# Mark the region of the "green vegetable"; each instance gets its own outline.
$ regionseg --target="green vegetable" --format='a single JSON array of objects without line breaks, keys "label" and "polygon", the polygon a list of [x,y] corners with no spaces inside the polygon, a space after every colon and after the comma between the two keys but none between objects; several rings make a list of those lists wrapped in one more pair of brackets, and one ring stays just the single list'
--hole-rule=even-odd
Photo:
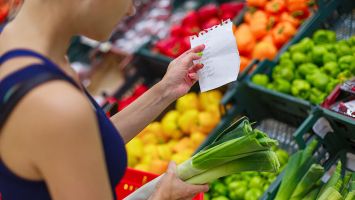
[{"label": "green vegetable", "polygon": [[339,84],[340,84],[340,80],[338,79],[331,79],[329,83],[328,83],[326,87],[326,91],[324,92],[329,93],[332,91],[333,91],[334,88]]},{"label": "green vegetable", "polygon": [[340,161],[337,165],[337,167],[335,171],[331,177],[326,184],[323,185],[318,195],[318,199],[325,191],[325,190],[331,187],[334,187],[340,178],[341,169],[341,165]]},{"label": "green vegetable", "polygon": [[355,190],[354,190],[350,192],[349,192],[345,198],[345,200],[354,200],[355,198]]},{"label": "green vegetable", "polygon": [[289,81],[293,80],[294,76],[293,69],[289,67],[285,67],[280,65],[277,65],[274,69],[272,73],[272,76],[274,80],[281,79],[287,80]]},{"label": "green vegetable", "polygon": [[262,191],[259,191],[261,190],[255,188],[251,188],[251,189],[247,191],[244,198],[246,199],[244,200],[258,200],[261,195],[262,195]]},{"label": "green vegetable", "polygon": [[217,196],[219,197],[215,197],[210,200],[229,200],[227,197],[223,196]]},{"label": "green vegetable", "polygon": [[310,91],[311,87],[309,83],[306,81],[298,79],[297,79],[292,82],[291,91],[292,95],[299,97],[303,99],[307,99],[310,95]]},{"label": "green vegetable", "polygon": [[308,170],[310,166],[314,163],[314,159],[312,155],[318,143],[316,140],[313,140],[306,148],[305,150],[301,150],[297,152],[291,156],[287,165],[286,166],[283,179],[282,178],[281,184],[274,200],[283,200],[290,199],[291,196],[294,190],[297,186],[306,170]]},{"label": "green vegetable", "polygon": [[222,183],[217,181],[215,182],[213,182],[213,183],[210,189],[211,189],[212,198],[213,197],[223,196],[227,195],[228,191],[227,187]]},{"label": "green vegetable", "polygon": [[296,52],[292,53],[292,61],[297,65],[299,65],[306,62],[308,60],[306,54],[305,54],[301,52]]},{"label": "green vegetable", "polygon": [[263,185],[263,179],[259,176],[255,176],[251,178],[249,182],[249,187],[252,188],[257,188],[261,189]]},{"label": "green vegetable", "polygon": [[311,103],[316,104],[321,104],[324,100],[326,98],[326,94],[322,92],[316,88],[312,88],[311,91],[310,97],[309,99]]},{"label": "green vegetable", "polygon": [[328,53],[330,52],[326,53],[323,55],[323,63],[325,64],[329,62],[337,62],[337,55],[334,53]]},{"label": "green vegetable", "polygon": [[208,193],[204,193],[204,195],[203,200],[210,200],[210,195]]},{"label": "green vegetable", "polygon": [[247,187],[247,182],[243,181],[236,181],[234,182],[233,182],[228,185],[228,189],[230,192],[229,194],[230,198],[235,199],[243,199],[245,194],[246,193],[248,188]]},{"label": "green vegetable", "polygon": [[317,64],[320,65],[323,63],[323,55],[328,53],[327,49],[323,46],[314,46],[312,49],[312,61]]},{"label": "green vegetable", "polygon": [[313,74],[316,70],[317,72],[318,68],[315,64],[311,63],[305,63],[301,65],[300,65],[297,70],[297,71],[302,78],[303,76],[303,78],[310,74]]},{"label": "green vegetable", "polygon": [[327,30],[317,30],[313,35],[313,41],[317,44],[327,44],[336,42],[336,36],[335,32]]},{"label": "green vegetable", "polygon": [[324,172],[324,168],[318,164],[312,164],[312,166],[310,168],[302,178],[293,192],[292,197],[291,195],[291,200],[301,200],[307,193],[311,191],[312,188],[316,183],[322,176]]},{"label": "green vegetable", "polygon": [[[177,167],[177,173],[179,178],[188,183],[193,184],[202,184],[209,183],[219,178],[244,171],[262,171],[277,172],[279,168],[279,163],[275,152],[271,151],[271,147],[277,144],[277,141],[271,139],[264,133],[256,129],[253,130],[247,118],[244,117],[220,133],[215,140],[188,160],[184,162]],[[126,198],[127,200],[132,199],[142,198],[144,199],[149,197],[159,181],[159,178],[151,181],[143,186]]]},{"label": "green vegetable", "polygon": [[341,80],[340,81],[340,82],[344,82],[352,77],[352,73],[348,70],[345,70],[343,71],[338,74],[337,79]]},{"label": "green vegetable", "polygon": [[281,166],[282,165],[283,165],[287,163],[288,159],[289,156],[287,152],[281,149],[280,149],[276,151],[276,154],[279,160]]},{"label": "green vegetable", "polygon": [[316,200],[318,194],[320,189],[321,188],[317,187],[313,189],[307,194],[307,195],[303,197],[303,200]]},{"label": "green vegetable", "polygon": [[274,89],[277,91],[284,93],[290,93],[291,91],[291,85],[289,81],[282,79],[276,79],[274,82]]},{"label": "green vegetable", "polygon": [[289,68],[293,70],[295,69],[295,65],[291,59],[282,59],[284,60],[280,60],[280,66]]},{"label": "green vegetable", "polygon": [[329,82],[330,79],[329,78],[327,75],[321,72],[316,73],[312,74],[311,74],[307,79],[312,85],[321,91],[325,91],[326,87]]},{"label": "green vegetable", "polygon": [[323,72],[329,76],[334,77],[336,77],[340,71],[339,72],[338,64],[335,62],[332,61],[325,63],[325,65],[321,68],[322,72]]},{"label": "green vegetable", "polygon": [[330,187],[326,189],[322,195],[318,198],[316,199],[319,200],[341,200],[343,199],[341,195],[337,190],[332,187]]},{"label": "green vegetable", "polygon": [[335,47],[336,52],[339,57],[347,55],[351,55],[352,53],[352,51],[351,46],[350,48],[346,42],[340,43],[342,42],[338,42],[334,47]]},{"label": "green vegetable", "polygon": [[352,36],[348,39],[348,42],[350,46],[355,46],[355,35],[354,35]]},{"label": "green vegetable", "polygon": [[252,82],[258,85],[265,87],[268,85],[269,81],[269,77],[267,75],[263,74],[257,74],[252,77]]},{"label": "green vegetable", "polygon": [[291,59],[291,54],[288,52],[283,53],[280,57],[280,61],[288,59]]},{"label": "green vegetable", "polygon": [[340,57],[338,63],[341,70],[346,70],[353,71],[351,70],[355,69],[355,57],[351,55],[348,55]]}]

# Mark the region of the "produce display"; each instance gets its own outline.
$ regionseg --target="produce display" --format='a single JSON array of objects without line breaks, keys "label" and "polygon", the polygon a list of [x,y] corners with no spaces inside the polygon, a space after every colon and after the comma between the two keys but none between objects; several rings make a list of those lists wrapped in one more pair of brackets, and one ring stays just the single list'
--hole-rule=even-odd
[{"label": "produce display", "polygon": [[222,97],[222,93],[216,90],[198,94],[192,92],[178,99],[174,110],[171,110],[165,114],[160,122],[154,122],[149,125],[136,137],[126,145],[128,156],[128,165],[133,168],[158,174],[165,172],[169,161],[172,160],[179,164],[188,159],[202,142],[204,141],[208,133],[219,123],[220,119],[219,103]]},{"label": "produce display", "polygon": [[182,20],[180,24],[175,24],[170,27],[170,35],[166,38],[156,42],[153,48],[153,51],[160,53],[174,59],[190,48],[190,36],[194,35],[198,33],[202,30],[209,28],[222,22],[220,20],[233,19],[242,9],[245,4],[238,2],[228,2],[220,5],[220,6],[213,4],[208,4],[202,7],[195,11],[191,11],[186,14]]},{"label": "produce display", "polygon": [[204,200],[221,200],[225,199],[238,200],[255,200],[259,199],[264,192],[268,189],[270,184],[273,183],[279,173],[283,168],[287,162],[288,158],[288,153],[282,149],[278,149],[275,145],[273,148],[277,156],[280,163],[280,171],[275,173],[265,172],[243,172],[236,174],[231,175],[224,178],[219,179],[211,183],[209,192],[204,195]]},{"label": "produce display", "polygon": [[291,46],[288,51],[284,53],[280,56],[280,60],[277,66],[275,66],[270,77],[265,74],[257,74],[252,77],[252,82],[265,87],[269,89],[288,94],[307,100],[314,104],[320,104],[337,85],[355,75],[355,35],[347,40],[336,41],[336,36],[335,32],[327,30],[319,30],[314,33],[312,38],[307,37],[303,39],[298,43]]},{"label": "produce display", "polygon": [[[222,132],[217,137],[214,141],[189,159],[178,166],[177,171],[178,177],[187,182],[193,184],[202,184],[209,183],[221,177],[245,171],[270,172],[278,172],[280,165],[276,153],[272,150],[272,146],[277,145],[277,141],[269,138],[266,134],[257,129],[253,129],[248,119],[244,117]],[[134,193],[129,196],[126,200],[135,199],[145,199],[149,197],[159,180],[160,179],[155,179],[140,188]]]},{"label": "produce display", "polygon": [[[350,200],[355,198],[355,174],[348,171],[345,172],[343,176],[341,173],[341,162],[338,162],[336,169],[333,174],[325,184],[321,180],[324,174],[324,169],[321,165],[317,164],[313,162],[305,162],[298,167],[300,168],[295,168],[296,165],[291,166],[287,166],[285,175],[281,183],[286,187],[281,188],[277,194],[275,200],[280,199],[300,200],[304,199],[309,200]],[[294,155],[296,156],[289,158],[294,162],[304,160],[298,155]]]},{"label": "produce display", "polygon": [[251,59],[268,59],[272,60],[276,55],[278,50],[291,38],[296,34],[297,29],[304,20],[310,16],[310,7],[313,1],[307,0],[247,0],[248,11],[244,14],[244,22],[239,25],[235,33],[237,40],[238,48],[241,58],[241,70],[250,63]]}]

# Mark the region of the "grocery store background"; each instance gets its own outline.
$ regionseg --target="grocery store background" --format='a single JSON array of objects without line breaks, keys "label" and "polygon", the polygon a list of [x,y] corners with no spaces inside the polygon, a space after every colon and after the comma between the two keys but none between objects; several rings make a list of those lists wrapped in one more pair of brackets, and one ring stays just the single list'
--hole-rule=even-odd
[{"label": "grocery store background", "polygon": [[[219,24],[222,20],[231,19],[235,25],[234,33],[238,47],[241,65],[238,80],[218,89],[201,94],[197,83],[186,96],[180,98],[126,146],[128,151],[129,169],[123,181],[117,188],[118,196],[126,195],[156,176],[165,172],[168,163],[171,159],[179,164],[188,159],[196,152],[212,142],[220,132],[242,116],[248,117],[250,121],[255,122],[253,126],[261,130],[279,142],[279,146],[274,148],[282,167],[279,173],[255,172],[244,172],[223,178],[212,183],[209,193],[204,195],[205,199],[221,200],[228,199],[273,199],[280,196],[278,191],[284,189],[282,185],[288,184],[290,188],[289,195],[284,199],[291,199],[292,192],[297,186],[287,181],[290,177],[284,178],[289,168],[290,155],[295,155],[314,141],[318,141],[312,156],[313,162],[298,171],[299,179],[295,178],[298,183],[313,163],[319,164],[323,170],[317,180],[307,186],[303,195],[316,193],[315,198],[323,184],[337,173],[336,168],[337,163],[342,163],[340,172],[343,182],[337,193],[344,196],[355,189],[355,175],[346,183],[348,175],[355,170],[355,0],[249,0],[243,1],[221,0],[134,0],[136,15],[128,17],[118,24],[107,42],[98,42],[82,36],[75,36],[67,53],[73,68],[79,73],[82,83],[95,98],[110,117],[126,107],[161,79],[171,61],[190,48],[189,36],[196,34],[203,30]],[[0,21],[2,27],[17,15],[15,7],[20,9],[22,1],[18,0],[9,5],[1,0]],[[293,167],[301,169],[302,163],[298,163]],[[203,199],[203,194],[195,198]]]}]

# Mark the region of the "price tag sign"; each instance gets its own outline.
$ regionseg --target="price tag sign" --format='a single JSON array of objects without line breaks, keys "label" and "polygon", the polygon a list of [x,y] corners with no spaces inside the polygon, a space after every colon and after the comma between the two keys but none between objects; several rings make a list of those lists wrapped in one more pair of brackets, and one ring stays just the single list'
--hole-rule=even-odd
[{"label": "price tag sign", "polygon": [[329,122],[323,117],[321,117],[314,125],[312,128],[315,133],[320,137],[323,139],[324,139],[327,134],[330,133],[334,132],[334,131],[331,126]]},{"label": "price tag sign", "polygon": [[212,27],[208,29],[202,31],[196,36],[190,37],[191,47],[192,48],[202,44],[206,45],[201,58],[198,62],[203,64],[204,68],[198,71],[199,83],[201,92],[203,92],[214,89],[236,80],[239,72],[240,64],[240,58],[239,53],[237,48],[236,39],[233,33],[232,23],[229,19],[220,24]]}]

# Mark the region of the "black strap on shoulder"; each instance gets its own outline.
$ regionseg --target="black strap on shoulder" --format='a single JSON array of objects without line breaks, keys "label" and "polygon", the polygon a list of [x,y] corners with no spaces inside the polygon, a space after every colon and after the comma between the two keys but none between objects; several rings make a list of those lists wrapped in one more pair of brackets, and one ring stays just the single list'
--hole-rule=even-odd
[{"label": "black strap on shoulder", "polygon": [[11,113],[16,106],[26,94],[36,87],[44,83],[55,80],[62,80],[66,81],[62,76],[48,72],[44,73],[41,73],[36,75],[32,78],[26,81],[19,83],[20,84],[4,104],[0,105],[0,130],[1,130]]}]

